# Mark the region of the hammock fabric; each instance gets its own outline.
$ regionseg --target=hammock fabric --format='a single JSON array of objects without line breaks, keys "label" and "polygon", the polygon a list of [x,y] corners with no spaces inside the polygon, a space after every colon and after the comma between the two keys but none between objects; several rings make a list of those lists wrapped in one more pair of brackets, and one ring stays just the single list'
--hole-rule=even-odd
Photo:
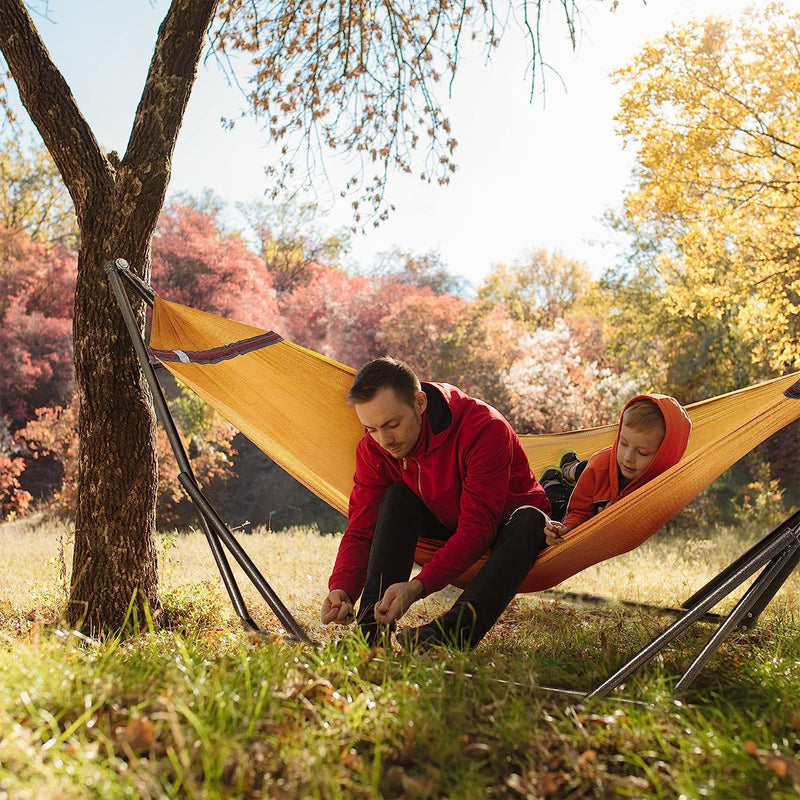
[{"label": "hammock fabric", "polygon": [[[355,466],[355,449],[364,432],[351,408],[344,401],[355,371],[313,351],[282,339],[279,335],[155,297],[150,349],[172,374],[210,404],[282,468],[335,509],[346,515]],[[591,565],[635,549],[715,479],[766,438],[800,417],[800,373],[795,373],[687,406],[693,427],[686,453],[679,463],[566,535],[560,544],[543,550],[519,591],[523,592],[546,590]],[[574,449],[582,459],[615,442],[616,424],[578,431],[520,437],[534,471],[537,475],[565,449]],[[442,542],[420,539],[415,556],[420,565],[430,560]],[[463,588],[482,565],[480,561],[453,583]]]}]

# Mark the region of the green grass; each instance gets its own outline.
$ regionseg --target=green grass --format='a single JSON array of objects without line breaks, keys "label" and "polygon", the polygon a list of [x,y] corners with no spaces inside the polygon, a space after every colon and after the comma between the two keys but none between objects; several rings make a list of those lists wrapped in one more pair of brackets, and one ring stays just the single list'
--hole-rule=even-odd
[{"label": "green grass", "polygon": [[[0,550],[8,555],[0,592],[0,797],[19,798],[535,798],[791,798],[800,793],[800,579],[793,575],[752,634],[730,637],[682,697],[674,698],[671,686],[710,633],[705,625],[686,632],[609,699],[587,701],[578,693],[594,687],[671,620],[621,606],[573,606],[534,595],[518,597],[480,647],[468,654],[439,649],[420,654],[368,649],[350,629],[323,627],[315,620],[338,539],[303,530],[241,537],[244,544],[280,596],[320,646],[308,647],[284,643],[275,619],[251,591],[245,592],[253,614],[269,634],[261,638],[240,630],[201,534],[173,535],[161,539],[164,616],[128,638],[87,639],[60,622],[71,549],[68,529],[16,524],[0,526]],[[586,571],[560,588],[653,603],[677,604],[761,535],[721,530],[705,541],[682,534],[660,534],[632,553]],[[454,599],[450,589],[412,610],[411,623],[435,614]]]}]

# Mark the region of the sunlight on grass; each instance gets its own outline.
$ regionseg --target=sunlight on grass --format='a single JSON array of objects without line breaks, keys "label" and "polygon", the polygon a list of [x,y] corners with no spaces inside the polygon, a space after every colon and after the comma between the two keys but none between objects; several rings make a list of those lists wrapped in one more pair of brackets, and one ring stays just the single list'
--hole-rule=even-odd
[{"label": "sunlight on grass", "polygon": [[[677,606],[769,531],[757,529],[751,534],[721,528],[695,538],[683,533],[660,533],[629,553],[588,568],[557,586],[558,590],[659,605]],[[320,535],[314,528],[293,528],[277,533],[258,527],[250,534],[237,533],[237,539],[283,601],[300,614],[314,616],[327,590],[327,581],[341,537],[337,535]],[[0,597],[14,605],[27,607],[65,597],[71,570],[72,537],[69,525],[24,520],[0,525],[0,548],[14,568],[0,573]],[[208,543],[201,532],[159,534],[158,550],[161,585],[164,590],[205,583],[225,592]],[[414,608],[414,619],[423,619],[449,604],[458,593],[452,587]],[[264,603],[231,557],[231,565],[246,599],[256,606]],[[795,571],[779,594],[778,601],[800,592],[800,572]],[[518,597],[517,602],[538,605],[542,601],[536,594]]]},{"label": "sunlight on grass", "polygon": [[[320,647],[287,646],[272,612],[234,565],[252,614],[272,638],[253,636],[239,626],[202,533],[160,535],[158,547],[164,609],[157,626],[144,625],[136,636],[90,640],[59,622],[71,566],[70,528],[21,521],[0,526],[0,545],[9,565],[0,585],[0,798],[210,797],[275,798],[554,798],[790,798],[800,792],[800,575],[792,576],[752,632],[728,638],[681,700],[670,689],[708,636],[708,629],[688,630],[609,699],[587,703],[578,692],[541,689],[546,686],[591,690],[670,620],[622,605],[574,605],[546,595],[518,596],[477,650],[467,654],[439,648],[418,654],[368,649],[350,628],[321,626],[316,619],[340,538],[305,529],[238,534],[238,538],[283,601]],[[662,532],[632,553],[583,571],[557,589],[672,606],[685,599],[765,533],[719,529],[702,538]],[[407,625],[436,614],[452,602],[458,591],[449,588],[414,608]]]}]

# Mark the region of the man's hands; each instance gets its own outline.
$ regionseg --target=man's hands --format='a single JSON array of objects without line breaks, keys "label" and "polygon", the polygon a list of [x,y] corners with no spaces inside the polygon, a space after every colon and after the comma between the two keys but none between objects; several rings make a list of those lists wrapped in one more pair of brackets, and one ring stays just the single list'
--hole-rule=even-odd
[{"label": "man's hands", "polygon": [[388,587],[381,600],[375,605],[374,614],[376,621],[381,624],[388,624],[402,617],[409,607],[424,594],[424,588],[422,583],[415,579],[410,581],[392,584]]},{"label": "man's hands", "polygon": [[320,620],[325,624],[329,624],[333,622],[339,624],[348,624],[354,620],[354,607],[353,603],[347,594],[342,590],[337,589],[331,591],[323,602],[320,613]]},{"label": "man's hands", "polygon": [[[421,582],[415,579],[407,582],[396,583],[388,587],[382,599],[375,605],[374,612],[375,620],[380,624],[388,624],[403,616],[410,606],[424,594],[424,588]],[[354,619],[354,604],[346,593],[342,590],[337,589],[331,591],[323,602],[320,613],[320,620],[325,624],[335,623],[340,624],[350,624]]]}]

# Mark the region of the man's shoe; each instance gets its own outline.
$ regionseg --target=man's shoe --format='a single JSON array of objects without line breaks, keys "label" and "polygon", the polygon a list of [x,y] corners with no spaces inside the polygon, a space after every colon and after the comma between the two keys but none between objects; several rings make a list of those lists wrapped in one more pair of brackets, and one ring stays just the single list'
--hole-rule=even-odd
[{"label": "man's shoe", "polygon": [[473,637],[477,620],[477,615],[471,603],[457,603],[447,612],[431,622],[416,628],[409,628],[398,632],[396,636],[398,642],[406,650],[423,649],[438,645],[444,645],[466,650],[473,646]]}]

